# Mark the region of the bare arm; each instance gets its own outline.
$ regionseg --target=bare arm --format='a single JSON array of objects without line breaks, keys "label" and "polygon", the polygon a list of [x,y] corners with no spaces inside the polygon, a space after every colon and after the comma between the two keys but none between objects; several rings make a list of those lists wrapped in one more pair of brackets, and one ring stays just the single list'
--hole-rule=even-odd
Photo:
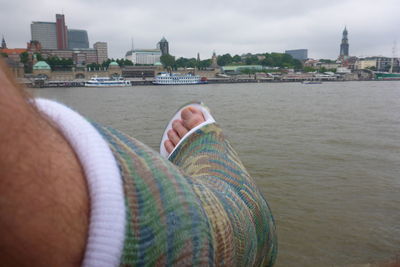
[{"label": "bare arm", "polygon": [[87,237],[89,214],[89,201],[85,178],[81,167],[73,151],[68,143],[55,127],[45,118],[41,116],[29,102],[25,93],[19,89],[4,69],[4,65],[0,61],[0,237],[0,262],[5,266],[79,266],[82,260]]}]

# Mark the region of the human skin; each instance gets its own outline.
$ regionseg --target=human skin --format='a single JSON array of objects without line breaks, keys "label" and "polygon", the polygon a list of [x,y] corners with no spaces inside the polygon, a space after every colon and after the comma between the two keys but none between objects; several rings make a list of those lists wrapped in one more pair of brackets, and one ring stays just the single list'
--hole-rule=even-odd
[{"label": "human skin", "polygon": [[5,68],[4,64],[0,61],[0,237],[0,262],[2,266],[80,266],[83,258],[87,237],[89,218],[89,197],[85,177],[81,166],[74,152],[62,134],[52,125],[50,121],[41,115],[30,102],[27,94],[19,88]]},{"label": "human skin", "polygon": [[[36,110],[31,103],[29,95],[17,85],[1,61],[0,64],[0,237],[0,264],[6,266],[81,266],[86,244],[89,220],[89,200],[86,182],[82,168],[74,152],[66,140],[51,122]],[[182,112],[182,121],[175,122],[170,134],[173,139],[167,141],[171,150],[187,131],[204,120],[200,111],[188,108]]]},{"label": "human skin", "polygon": [[188,107],[182,110],[181,115],[182,120],[175,120],[172,124],[172,129],[169,130],[167,134],[169,139],[167,139],[164,143],[167,153],[171,153],[180,140],[185,136],[188,131],[204,121],[203,113],[199,109],[192,107]]}]

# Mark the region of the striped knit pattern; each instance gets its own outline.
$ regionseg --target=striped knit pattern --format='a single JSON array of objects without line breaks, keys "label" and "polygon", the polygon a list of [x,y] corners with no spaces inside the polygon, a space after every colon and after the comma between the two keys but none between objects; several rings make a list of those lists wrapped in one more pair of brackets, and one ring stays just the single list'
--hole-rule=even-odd
[{"label": "striped knit pattern", "polygon": [[215,124],[210,124],[198,130],[184,141],[170,156],[170,160],[184,171],[194,190],[201,202],[212,225],[216,252],[217,265],[236,266],[272,266],[276,258],[277,250],[277,239],[274,221],[268,205],[232,147],[225,138],[219,126]]},{"label": "striped knit pattern", "polygon": [[175,151],[170,160],[181,168],[164,159],[156,152],[136,140],[113,129],[94,124],[109,144],[117,160],[122,175],[127,210],[126,234],[123,253],[120,266],[267,266],[273,264],[276,253],[276,243],[275,228],[269,208],[229,144],[225,141],[219,128],[215,124],[206,126],[196,132]]}]

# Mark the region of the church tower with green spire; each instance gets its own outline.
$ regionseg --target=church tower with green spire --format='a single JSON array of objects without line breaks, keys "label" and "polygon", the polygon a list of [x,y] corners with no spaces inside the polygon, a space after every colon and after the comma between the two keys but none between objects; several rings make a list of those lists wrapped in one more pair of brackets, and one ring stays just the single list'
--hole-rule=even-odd
[{"label": "church tower with green spire", "polygon": [[340,53],[339,57],[341,58],[348,57],[349,55],[349,48],[348,37],[348,32],[346,26],[343,32],[342,39],[342,41],[340,47]]}]

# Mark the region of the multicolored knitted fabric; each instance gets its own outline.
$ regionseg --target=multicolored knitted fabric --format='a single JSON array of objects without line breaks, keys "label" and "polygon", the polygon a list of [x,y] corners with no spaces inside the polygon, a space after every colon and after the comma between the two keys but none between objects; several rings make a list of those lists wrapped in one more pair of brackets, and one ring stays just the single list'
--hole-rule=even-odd
[{"label": "multicolored knitted fabric", "polygon": [[236,153],[225,139],[220,128],[215,124],[205,126],[193,134],[180,145],[171,156],[169,161],[162,158],[159,154],[138,141],[113,129],[94,124],[109,144],[117,160],[123,179],[127,211],[126,234],[123,253],[120,266],[272,266],[276,258],[277,248],[275,226],[269,207],[240,161]]}]

